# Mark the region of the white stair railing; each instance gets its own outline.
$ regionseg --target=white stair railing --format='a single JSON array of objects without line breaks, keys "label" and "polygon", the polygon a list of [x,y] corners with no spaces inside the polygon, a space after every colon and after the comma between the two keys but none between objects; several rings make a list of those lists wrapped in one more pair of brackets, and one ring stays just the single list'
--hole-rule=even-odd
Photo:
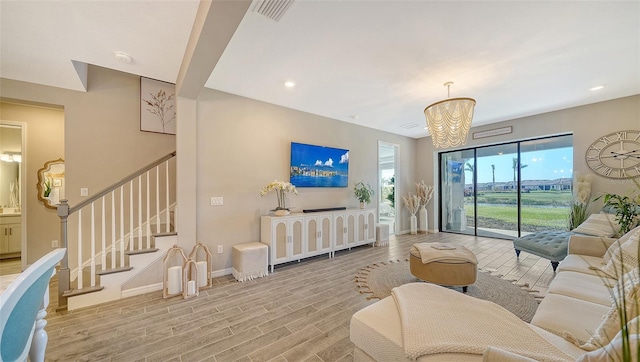
[{"label": "white stair railing", "polygon": [[[133,252],[144,252],[151,249],[152,233],[162,233],[161,223],[165,223],[165,232],[171,232],[171,216],[176,210],[175,195],[175,173],[175,152],[172,152],[100,192],[72,208],[64,199],[58,206],[58,215],[61,220],[61,247],[67,248],[68,252],[61,262],[59,273],[59,308],[66,308],[68,296],[76,293],[70,289],[72,276],[76,276],[78,292],[87,286],[84,285],[83,269],[88,266],[90,273],[90,288],[97,288],[97,273],[109,272],[109,269],[127,269],[125,254]],[[69,268],[68,257],[75,252],[76,266]],[[69,235],[67,230],[77,230],[76,235]],[[68,229],[69,224],[77,224],[77,228]],[[160,196],[163,188],[165,192],[164,200]],[[138,183],[137,189],[133,183]],[[100,234],[100,240],[95,236]],[[96,265],[99,259],[100,266]],[[156,226],[152,228],[154,221]],[[88,233],[83,231],[89,229]]]}]

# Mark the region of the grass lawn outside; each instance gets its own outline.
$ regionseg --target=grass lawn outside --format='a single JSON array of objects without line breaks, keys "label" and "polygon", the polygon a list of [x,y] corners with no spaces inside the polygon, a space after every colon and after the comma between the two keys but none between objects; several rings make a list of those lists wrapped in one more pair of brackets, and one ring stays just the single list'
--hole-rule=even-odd
[{"label": "grass lawn outside", "polygon": [[[572,196],[570,192],[548,191],[521,193],[521,213],[522,231],[533,232],[543,230],[567,230],[568,218]],[[516,194],[512,192],[487,192],[478,194],[478,226],[507,230],[517,230],[517,223]],[[469,198],[465,206],[468,227],[473,225],[473,198]]]}]

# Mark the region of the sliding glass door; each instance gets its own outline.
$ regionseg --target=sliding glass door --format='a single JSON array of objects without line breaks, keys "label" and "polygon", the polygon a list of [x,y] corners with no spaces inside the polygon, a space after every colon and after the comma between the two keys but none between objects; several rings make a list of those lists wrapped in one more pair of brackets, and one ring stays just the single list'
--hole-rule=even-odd
[{"label": "sliding glass door", "polygon": [[478,148],[477,153],[478,175],[479,173],[478,190],[476,194],[477,216],[477,225],[476,232],[478,236],[505,238],[517,236],[518,226],[518,166],[519,162],[518,155],[518,144],[508,144]]},{"label": "sliding glass door", "polygon": [[571,203],[571,190],[573,150],[571,135],[560,136],[440,153],[440,230],[451,232],[482,236],[511,239],[541,229],[566,230],[567,217]]}]

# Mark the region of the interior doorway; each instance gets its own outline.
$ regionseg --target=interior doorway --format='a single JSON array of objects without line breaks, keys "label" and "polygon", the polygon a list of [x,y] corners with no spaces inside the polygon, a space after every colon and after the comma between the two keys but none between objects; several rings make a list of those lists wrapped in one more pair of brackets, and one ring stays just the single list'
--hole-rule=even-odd
[{"label": "interior doorway", "polygon": [[397,170],[397,158],[399,145],[380,141],[378,143],[378,190],[377,194],[378,206],[378,222],[382,224],[389,224],[389,234],[395,234],[397,222],[396,204],[397,196],[396,198]]},{"label": "interior doorway", "polygon": [[25,141],[26,125],[18,122],[0,121],[0,275],[6,275],[20,273],[26,266],[25,248],[26,232],[25,210],[26,188],[24,174],[26,167]]}]

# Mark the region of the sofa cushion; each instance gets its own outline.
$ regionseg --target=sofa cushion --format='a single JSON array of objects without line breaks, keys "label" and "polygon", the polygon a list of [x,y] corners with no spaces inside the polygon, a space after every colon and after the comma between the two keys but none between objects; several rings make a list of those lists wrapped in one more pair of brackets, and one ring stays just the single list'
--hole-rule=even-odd
[{"label": "sofa cushion", "polygon": [[566,271],[570,271],[582,273],[596,276],[600,274],[594,267],[599,268],[603,266],[602,262],[602,258],[598,257],[569,254],[559,265],[557,269],[557,273]]},{"label": "sofa cushion", "polygon": [[590,350],[594,350],[609,344],[621,329],[620,311],[624,310],[627,320],[631,321],[638,316],[638,299],[640,296],[640,280],[639,269],[637,268],[623,275],[612,289],[612,306],[599,326],[594,332],[591,338],[584,344],[579,347]]},{"label": "sofa cushion", "polygon": [[608,263],[599,269],[608,276],[616,279],[639,266],[638,255],[638,249],[640,238],[640,230],[637,230],[619,247],[612,252],[611,257]]},{"label": "sofa cushion", "polygon": [[573,230],[574,232],[589,235],[604,237],[610,237],[616,234],[620,227],[620,226],[615,220],[615,215],[601,212],[597,214],[592,214],[581,224]]},{"label": "sofa cushion", "polygon": [[596,303],[585,301],[579,299],[557,294],[547,294],[540,304],[531,322],[534,325],[544,329],[560,336],[564,336],[570,334],[581,341],[585,341],[589,340],[593,331],[600,325],[602,318],[611,308]]},{"label": "sofa cushion", "polygon": [[606,264],[609,262],[614,251],[628,240],[629,240],[630,237],[634,235],[638,232],[640,232],[640,226],[638,226],[625,234],[621,237],[615,242],[610,245],[608,249],[605,253],[603,257],[603,263]]},{"label": "sofa cushion", "polygon": [[559,294],[599,304],[607,307],[611,307],[611,293],[610,289],[616,282],[616,280],[601,277],[577,272],[566,271],[556,275],[553,281],[549,286],[548,293]]}]

